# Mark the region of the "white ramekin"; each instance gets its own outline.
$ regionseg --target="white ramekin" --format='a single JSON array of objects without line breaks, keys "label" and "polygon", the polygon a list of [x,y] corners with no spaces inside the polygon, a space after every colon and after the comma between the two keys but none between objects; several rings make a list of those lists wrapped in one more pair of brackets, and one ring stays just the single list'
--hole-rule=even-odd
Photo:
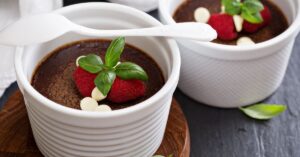
[{"label": "white ramekin", "polygon": [[[123,109],[107,113],[101,113],[89,112],[68,108],[54,102],[44,97],[33,88],[30,83],[35,68],[44,57],[56,48],[70,42],[85,39],[94,38],[73,33],[69,33],[50,42],[31,46],[18,48],[15,57],[15,66],[18,84],[23,94],[31,125],[35,139],[39,148],[44,155],[49,157],[56,156],[83,156],[88,157],[111,156],[111,157],[120,156],[128,157],[133,156],[145,157],[153,155],[160,145],[163,137],[169,113],[172,97],[179,79],[180,67],[180,56],[178,46],[174,40],[164,38],[144,37],[130,37],[126,38],[127,42],[143,50],[159,64],[163,72],[166,82],[162,89],[150,98],[139,104]],[[116,4],[106,3],[82,3],[57,10],[56,12],[65,16],[74,22],[88,27],[102,29],[126,29],[144,27],[158,26],[162,24],[147,14],[132,8]]]},{"label": "white ramekin", "polygon": [[[290,27],[282,34],[270,40],[251,46],[247,46],[241,47],[224,45],[212,43],[204,43],[186,40],[177,40],[181,52],[182,62],[181,76],[179,82],[179,88],[187,95],[196,100],[212,106],[228,108],[242,106],[254,103],[262,100],[271,95],[280,85],[283,79],[289,61],[296,35],[298,34],[300,27],[300,0],[273,0],[283,11],[287,17]],[[161,0],[159,4],[159,9],[160,17],[163,23],[169,24],[176,23],[172,17],[175,11],[185,0]]]}]

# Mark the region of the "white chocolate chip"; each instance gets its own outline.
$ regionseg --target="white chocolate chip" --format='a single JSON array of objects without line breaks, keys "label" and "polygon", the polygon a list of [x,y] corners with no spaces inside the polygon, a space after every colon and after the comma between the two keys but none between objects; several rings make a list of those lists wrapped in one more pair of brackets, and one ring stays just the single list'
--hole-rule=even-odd
[{"label": "white chocolate chip", "polygon": [[100,112],[109,112],[113,110],[107,105],[103,104],[95,108],[95,111]]},{"label": "white chocolate chip", "polygon": [[98,106],[98,104],[96,100],[90,97],[86,97],[80,101],[80,106],[82,110],[87,111],[94,111]]},{"label": "white chocolate chip", "polygon": [[210,17],[210,13],[209,10],[203,7],[200,7],[196,9],[194,13],[194,17],[197,22],[203,23],[207,23]]},{"label": "white chocolate chip", "polygon": [[84,57],[87,57],[85,56],[79,56],[76,60],[76,65],[78,68],[79,64],[79,60]]},{"label": "white chocolate chip", "polygon": [[106,98],[106,95],[105,97],[101,91],[98,91],[100,90],[96,87],[95,87],[92,92],[91,94],[92,98],[96,100],[96,101],[100,101]]},{"label": "white chocolate chip", "polygon": [[221,14],[224,14],[225,12],[225,6],[223,4],[221,7]]},{"label": "white chocolate chip", "polygon": [[244,20],[240,15],[234,15],[233,18],[234,24],[237,32],[241,32],[242,30],[242,28]]},{"label": "white chocolate chip", "polygon": [[238,46],[253,45],[256,43],[250,39],[252,38],[246,37],[242,37],[237,40],[237,44]]}]

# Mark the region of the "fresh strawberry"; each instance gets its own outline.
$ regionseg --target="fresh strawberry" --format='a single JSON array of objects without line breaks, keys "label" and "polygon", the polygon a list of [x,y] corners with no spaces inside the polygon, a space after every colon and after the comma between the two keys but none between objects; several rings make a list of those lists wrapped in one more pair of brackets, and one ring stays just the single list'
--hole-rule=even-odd
[{"label": "fresh strawberry", "polygon": [[146,87],[144,83],[142,81],[138,80],[123,80],[117,77],[114,82],[109,93],[107,98],[112,102],[118,103],[122,103],[136,99],[139,97],[144,96],[146,91]]},{"label": "fresh strawberry", "polygon": [[79,67],[77,67],[73,74],[73,78],[77,87],[79,91],[82,95],[82,96],[89,97],[91,96],[91,93],[95,86],[94,81],[97,75],[95,74],[90,73]]},{"label": "fresh strawberry", "polygon": [[219,39],[224,40],[231,40],[236,39],[238,34],[237,34],[234,23],[233,18],[231,15],[225,14],[212,14],[208,22],[208,24],[214,28],[217,32],[218,36]]},{"label": "fresh strawberry", "polygon": [[266,26],[270,23],[271,19],[272,18],[271,13],[268,7],[266,6],[264,6],[264,11],[263,9],[260,13],[263,19],[263,22],[258,24],[254,24],[247,21],[244,21],[243,24],[243,31],[250,33],[253,33]]}]

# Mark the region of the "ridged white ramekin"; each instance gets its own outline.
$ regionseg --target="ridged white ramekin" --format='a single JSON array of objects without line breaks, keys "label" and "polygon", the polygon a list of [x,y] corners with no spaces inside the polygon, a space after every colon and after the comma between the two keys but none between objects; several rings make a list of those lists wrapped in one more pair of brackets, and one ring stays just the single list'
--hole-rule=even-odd
[{"label": "ridged white ramekin", "polygon": [[[182,60],[182,64],[181,75],[179,83],[179,88],[187,95],[196,100],[212,106],[227,108],[242,106],[254,103],[262,100],[271,95],[280,85],[285,74],[296,36],[300,29],[300,0],[273,0],[283,11],[287,17],[290,27],[282,34],[270,40],[251,46],[247,46],[241,47],[224,45],[212,43],[204,43],[186,40],[178,40],[179,47],[181,52]],[[175,11],[185,0],[160,0],[159,7],[160,17],[163,23],[169,24],[176,23],[172,17]]]},{"label": "ridged white ramekin", "polygon": [[[34,71],[39,62],[48,54],[56,48],[70,42],[86,39],[93,38],[72,33],[69,33],[50,42],[37,45],[19,48],[16,53],[15,62],[15,66],[18,84],[24,96],[25,102],[34,136],[38,146],[42,153],[48,157],[74,156],[97,157],[113,157],[120,156],[129,157],[134,156],[145,157],[152,156],[160,145],[163,137],[168,117],[173,93],[178,82],[180,69],[180,55],[176,42],[170,39],[149,37],[130,37],[126,38],[126,42],[143,50],[157,62],[161,69],[165,78],[166,82],[162,89],[153,96],[143,102],[128,108],[106,113],[101,113],[89,112],[68,108],[54,102],[46,98],[39,93],[31,86],[30,81]],[[74,22],[88,27],[102,29],[126,29],[144,27],[158,26],[162,24],[145,13],[132,8],[116,4],[102,3],[84,3],[63,8],[56,11],[56,13],[62,14]]]}]

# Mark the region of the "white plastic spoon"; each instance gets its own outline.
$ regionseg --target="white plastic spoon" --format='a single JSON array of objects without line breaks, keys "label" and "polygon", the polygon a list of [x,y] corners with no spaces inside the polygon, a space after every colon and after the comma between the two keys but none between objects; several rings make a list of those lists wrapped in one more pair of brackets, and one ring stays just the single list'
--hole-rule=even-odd
[{"label": "white plastic spoon", "polygon": [[181,23],[170,25],[161,26],[149,28],[144,28],[121,30],[101,30],[93,29],[81,26],[74,23],[69,20],[62,15],[51,13],[46,14],[36,15],[21,19],[15,23],[0,32],[0,44],[10,45],[17,46],[21,46],[40,43],[49,41],[63,35],[68,32],[75,32],[80,34],[87,35],[95,37],[104,37],[127,36],[158,36],[162,37],[183,38],[201,41],[211,41],[217,37],[216,31],[206,24],[192,22],[188,23]]}]

